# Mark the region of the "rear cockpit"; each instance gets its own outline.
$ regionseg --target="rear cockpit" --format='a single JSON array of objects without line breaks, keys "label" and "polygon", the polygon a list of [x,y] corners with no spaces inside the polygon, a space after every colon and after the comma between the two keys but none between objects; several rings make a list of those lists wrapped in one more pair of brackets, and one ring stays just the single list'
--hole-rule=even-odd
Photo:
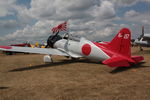
[{"label": "rear cockpit", "polygon": [[54,43],[57,41],[62,39],[63,38],[59,35],[50,35],[47,40],[47,46],[45,47],[52,47],[53,48]]},{"label": "rear cockpit", "polygon": [[55,33],[57,34],[53,34],[49,36],[47,40],[47,44],[46,48],[49,47],[53,48],[55,43],[60,40],[63,39],[69,40],[78,41],[79,43],[80,40],[81,39],[74,36],[68,34],[70,33],[63,34],[65,35],[61,34]]}]

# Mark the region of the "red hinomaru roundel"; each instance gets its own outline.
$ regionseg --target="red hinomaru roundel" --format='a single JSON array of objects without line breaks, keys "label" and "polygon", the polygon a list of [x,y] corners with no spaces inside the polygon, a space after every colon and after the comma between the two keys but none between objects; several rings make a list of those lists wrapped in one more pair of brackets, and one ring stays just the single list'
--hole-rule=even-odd
[{"label": "red hinomaru roundel", "polygon": [[82,47],[82,53],[87,56],[90,54],[91,50],[91,46],[88,44],[84,44]]}]

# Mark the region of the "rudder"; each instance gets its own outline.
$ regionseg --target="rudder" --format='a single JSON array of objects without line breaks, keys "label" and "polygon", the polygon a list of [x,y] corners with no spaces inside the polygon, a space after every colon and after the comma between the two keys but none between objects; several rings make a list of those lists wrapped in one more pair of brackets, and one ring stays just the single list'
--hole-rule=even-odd
[{"label": "rudder", "polygon": [[115,52],[116,52],[128,57],[131,57],[131,33],[129,29],[128,28],[125,28],[121,29],[117,35],[115,37],[109,44],[110,48],[111,49]]}]

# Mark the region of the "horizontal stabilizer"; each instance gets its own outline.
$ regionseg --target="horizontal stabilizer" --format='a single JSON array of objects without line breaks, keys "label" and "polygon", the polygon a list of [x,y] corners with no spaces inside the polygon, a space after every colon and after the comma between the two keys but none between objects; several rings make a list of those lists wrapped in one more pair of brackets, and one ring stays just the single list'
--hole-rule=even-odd
[{"label": "horizontal stabilizer", "polygon": [[111,57],[111,58],[103,61],[103,64],[105,64],[111,67],[129,67],[130,65],[127,60],[124,59],[120,57]]},{"label": "horizontal stabilizer", "polygon": [[142,61],[143,59],[144,61],[144,57],[140,56],[132,56],[131,58],[137,63]]}]

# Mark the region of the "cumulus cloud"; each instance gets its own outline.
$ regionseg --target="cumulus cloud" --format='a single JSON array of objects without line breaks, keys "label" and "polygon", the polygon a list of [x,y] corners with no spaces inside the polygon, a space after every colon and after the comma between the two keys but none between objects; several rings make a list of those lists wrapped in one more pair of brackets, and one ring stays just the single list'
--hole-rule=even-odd
[{"label": "cumulus cloud", "polygon": [[100,6],[98,6],[94,7],[94,10],[92,11],[92,15],[98,19],[102,20],[106,19],[110,19],[114,17],[116,13],[115,12],[114,6],[111,2],[107,1],[102,1]]},{"label": "cumulus cloud", "polygon": [[135,4],[141,0],[112,0],[112,1],[117,7],[126,6],[131,6]]},{"label": "cumulus cloud", "polygon": [[134,10],[129,10],[131,11],[127,11],[125,14],[125,17],[133,17],[139,15],[139,13]]},{"label": "cumulus cloud", "polygon": [[116,8],[121,7],[129,7],[134,5],[140,2],[145,2],[150,3],[150,0],[108,0],[110,1],[114,4]]},{"label": "cumulus cloud", "polygon": [[14,8],[17,12],[17,15],[16,15],[19,21],[19,23],[25,24],[29,24],[30,22],[30,21],[34,20],[33,19],[29,12],[27,7],[23,5],[22,6],[18,5],[15,5]]},{"label": "cumulus cloud", "polygon": [[[32,7],[28,8],[24,6],[20,6],[16,5],[15,8],[18,12],[18,18],[24,21],[24,22],[28,22],[33,19],[37,19],[38,21],[34,24],[36,25],[28,25],[22,29],[18,30],[17,31],[7,35],[2,39],[8,39],[26,37],[37,37],[48,34],[50,29],[49,25],[54,26],[60,23],[65,20],[65,21],[69,19],[70,32],[77,34],[81,34],[81,33],[85,32],[87,37],[91,36],[91,34],[94,34],[92,30],[95,32],[99,31],[103,28],[107,26],[111,26],[112,24],[112,19],[115,18],[115,14],[116,14],[113,3],[107,0],[104,1],[96,0],[54,0],[56,1],[51,0],[32,0],[30,4],[31,6]],[[101,30],[102,33],[100,34],[108,34],[108,31],[102,32]]]},{"label": "cumulus cloud", "polygon": [[38,19],[39,20],[44,19],[51,20],[55,20],[72,19],[92,19],[94,17],[102,17],[100,18],[105,19],[110,18],[115,16],[115,11],[113,3],[110,3],[112,2],[106,0],[102,1],[96,0],[63,0],[54,0],[56,1],[50,0],[42,0],[44,1],[38,0],[32,0],[30,6],[31,4],[31,9],[30,7],[27,11],[26,8],[24,11],[22,8],[22,14],[29,15],[34,18]]},{"label": "cumulus cloud", "polygon": [[14,28],[20,24],[16,23],[18,22],[14,20],[1,20],[0,23],[0,29],[4,29],[2,28],[7,29],[9,29],[12,28],[10,29]]},{"label": "cumulus cloud", "polygon": [[17,0],[0,0],[0,17],[4,17],[8,15],[12,15],[16,13],[13,12],[15,3]]},{"label": "cumulus cloud", "polygon": [[129,10],[131,11],[127,11],[124,15],[124,19],[130,22],[134,22],[143,24],[144,25],[150,25],[150,13],[140,13],[133,10]]},{"label": "cumulus cloud", "polygon": [[43,36],[48,35],[49,32],[50,34],[50,28],[49,30],[50,24],[52,22],[48,21],[38,21],[35,25],[31,26],[27,25],[24,29],[18,30],[15,32],[11,34],[6,35],[4,39],[3,37],[3,40],[8,39],[23,38],[31,38]]},{"label": "cumulus cloud", "polygon": [[150,2],[150,0],[145,0],[143,1]]},{"label": "cumulus cloud", "polygon": [[57,20],[68,19],[72,18],[73,19],[83,18],[84,16],[87,17],[87,12],[86,12],[90,7],[94,5],[94,1],[92,0],[62,0],[64,1],[60,0],[41,0],[43,1],[39,0],[32,0],[30,6],[31,4],[31,8],[29,8],[27,12],[23,12],[29,15],[34,18],[39,19]]},{"label": "cumulus cloud", "polygon": [[[31,0],[30,5],[30,7],[26,7],[25,5],[19,5],[15,4],[15,0],[11,0],[13,1],[8,4],[13,4],[13,8],[17,13],[17,18],[18,22],[14,21],[8,23],[14,23],[14,27],[16,23],[24,24],[24,27],[13,32],[9,34],[2,38],[3,40],[12,39],[23,39],[28,38],[32,39],[34,38],[36,39],[43,36],[48,36],[50,32],[50,28],[54,27],[55,26],[64,21],[69,21],[69,31],[73,34],[84,36],[88,38],[93,40],[97,38],[97,39],[109,36],[113,34],[116,34],[118,27],[129,27],[128,24],[120,23],[120,25],[116,24],[115,25],[115,21],[126,21],[135,23],[150,24],[150,14],[148,13],[141,13],[134,10],[130,10],[124,13],[123,19],[116,15],[118,14],[117,13],[117,9],[123,7],[131,6],[136,4],[139,2],[148,2],[149,4],[149,0],[96,0]],[[11,6],[5,10],[7,13],[0,15],[1,16],[6,16],[15,13],[10,11],[12,10],[6,10],[11,8]],[[36,22],[32,24],[33,20],[36,20]],[[13,26],[13,24],[10,24],[10,26]],[[8,25],[2,24],[6,26]]]},{"label": "cumulus cloud", "polygon": [[105,37],[110,35],[114,33],[113,32],[115,28],[113,27],[107,27],[104,29],[96,31],[97,32],[93,34],[93,39],[97,37]]}]

